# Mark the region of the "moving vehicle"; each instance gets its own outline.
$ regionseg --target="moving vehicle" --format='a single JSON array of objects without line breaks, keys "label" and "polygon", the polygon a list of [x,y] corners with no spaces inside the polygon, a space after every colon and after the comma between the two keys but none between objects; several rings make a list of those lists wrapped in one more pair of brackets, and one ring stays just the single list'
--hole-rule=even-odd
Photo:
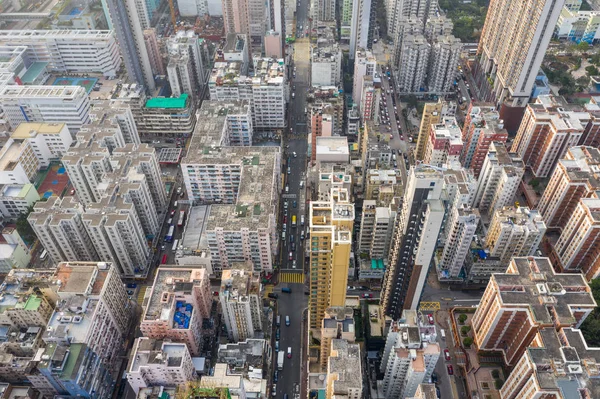
[{"label": "moving vehicle", "polygon": [[172,251],[174,252],[176,251],[178,246],[179,240],[175,239],[172,246]]},{"label": "moving vehicle", "polygon": [[282,231],[282,238],[281,236],[282,241],[285,241],[286,233],[286,231]]},{"label": "moving vehicle", "polygon": [[275,349],[277,353],[279,350],[279,341],[278,339],[275,343]]},{"label": "moving vehicle", "polygon": [[285,322],[286,326],[290,326],[290,320],[289,315],[286,315],[286,317]]},{"label": "moving vehicle", "polygon": [[276,331],[276,340],[279,340],[280,338],[280,328],[277,328]]},{"label": "moving vehicle", "polygon": [[185,215],[185,211],[183,209],[179,214],[179,219],[177,225],[179,227],[183,226],[184,222]]},{"label": "moving vehicle", "polygon": [[296,98],[295,97],[295,93],[293,91],[292,95],[292,99]]},{"label": "moving vehicle", "polygon": [[284,293],[290,293],[292,292],[290,288],[285,287],[280,290]]},{"label": "moving vehicle", "polygon": [[287,358],[290,359],[291,359],[292,355],[292,352],[291,347],[288,347],[287,354]]},{"label": "moving vehicle", "polygon": [[276,321],[276,325],[279,327],[280,326],[281,316],[279,315],[277,315]]},{"label": "moving vehicle", "polygon": [[293,253],[291,250],[289,253],[289,260],[292,261],[293,259]]},{"label": "moving vehicle", "polygon": [[165,241],[169,243],[173,241],[173,238],[175,226],[171,225],[166,236],[165,237]]},{"label": "moving vehicle", "polygon": [[430,314],[428,314],[427,317],[428,317],[429,323],[430,325],[434,325],[435,323],[433,316]]},{"label": "moving vehicle", "polygon": [[303,215],[301,215],[300,220],[301,226],[304,226],[305,222],[305,216]]},{"label": "moving vehicle", "polygon": [[275,370],[273,380],[276,384],[278,381],[278,370]]},{"label": "moving vehicle", "polygon": [[276,397],[276,384],[273,384],[272,391],[272,396],[275,397]]},{"label": "moving vehicle", "polygon": [[167,254],[165,254],[162,256],[161,263],[162,264],[166,264],[167,260]]},{"label": "moving vehicle", "polygon": [[292,215],[292,228],[296,228],[297,226],[297,224],[296,215]]},{"label": "moving vehicle", "polygon": [[284,353],[283,351],[279,351],[278,354],[278,370],[283,370],[284,358]]},{"label": "moving vehicle", "polygon": [[444,357],[446,361],[450,361],[451,359],[450,354],[448,349],[444,349]]},{"label": "moving vehicle", "polygon": [[445,334],[445,330],[443,329],[440,330],[441,338],[444,340],[446,338]]},{"label": "moving vehicle", "polygon": [[454,374],[453,371],[453,366],[451,365],[447,365],[447,370],[449,375],[453,375]]},{"label": "moving vehicle", "polygon": [[269,298],[276,299],[278,298],[278,294],[274,293],[269,293],[268,296]]},{"label": "moving vehicle", "polygon": [[297,265],[295,258],[292,262],[292,268],[295,269]]}]

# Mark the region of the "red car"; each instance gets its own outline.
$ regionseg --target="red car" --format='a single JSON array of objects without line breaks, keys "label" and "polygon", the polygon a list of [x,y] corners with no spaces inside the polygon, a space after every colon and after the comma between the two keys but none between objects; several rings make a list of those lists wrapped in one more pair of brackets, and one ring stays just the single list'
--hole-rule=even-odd
[{"label": "red car", "polygon": [[286,224],[287,222],[287,216],[284,215],[283,219],[283,223]]},{"label": "red car", "polygon": [[451,359],[450,354],[448,349],[444,349],[444,356],[446,360],[446,361],[450,361]]},{"label": "red car", "polygon": [[170,214],[171,218],[172,217],[175,215],[176,211],[177,210],[172,210]]},{"label": "red car", "polygon": [[428,316],[429,323],[432,325],[436,324],[435,323],[433,316],[430,314],[426,315]]},{"label": "red car", "polygon": [[372,298],[372,294],[368,293],[363,293],[362,296],[364,298]]},{"label": "red car", "polygon": [[449,375],[453,375],[453,369],[452,365],[447,365],[447,370]]}]

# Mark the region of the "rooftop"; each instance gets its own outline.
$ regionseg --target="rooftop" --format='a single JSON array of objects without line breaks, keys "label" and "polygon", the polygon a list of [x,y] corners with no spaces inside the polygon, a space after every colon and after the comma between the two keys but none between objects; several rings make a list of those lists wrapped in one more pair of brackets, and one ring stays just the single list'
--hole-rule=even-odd
[{"label": "rooftop", "polygon": [[350,389],[358,389],[362,392],[363,378],[361,367],[361,361],[360,346],[357,344],[350,344],[345,340],[335,339],[331,341],[331,353],[336,352],[336,356],[329,356],[328,370],[329,376],[335,374],[333,385],[333,395],[341,395],[348,394]]},{"label": "rooftop", "polygon": [[579,273],[572,274],[568,273],[556,273],[549,259],[542,257],[513,257],[506,273],[499,273],[493,274],[490,281],[497,289],[499,300],[503,306],[510,307],[516,306],[529,308],[536,322],[545,325],[551,325],[555,323],[559,325],[574,325],[576,321],[573,312],[579,309],[592,309],[597,306],[585,277]]},{"label": "rooftop", "polygon": [[255,76],[245,76],[241,75],[242,63],[238,61],[224,62],[215,62],[211,74],[209,81],[209,86],[242,85],[260,86],[263,85],[282,85],[286,82],[285,75],[285,67],[283,59],[264,58],[256,59],[253,60],[254,64]]},{"label": "rooftop", "polygon": [[259,284],[259,277],[252,272],[252,267],[250,264],[250,267],[245,269],[231,269],[223,270],[221,279],[220,296],[228,301],[238,301],[247,302],[248,300],[247,295],[258,295],[260,287]]},{"label": "rooftop", "polygon": [[63,130],[66,125],[63,123],[36,123],[28,122],[26,123],[21,123],[14,131],[10,136],[14,139],[24,139],[36,137],[39,134],[59,134]]},{"label": "rooftop", "polygon": [[141,372],[142,369],[153,365],[161,365],[170,368],[179,368],[183,366],[182,362],[185,357],[190,357],[187,347],[185,343],[179,343],[165,342],[151,338],[141,337],[136,340],[133,352],[130,357],[130,364],[128,368],[128,372]]},{"label": "rooftop", "polygon": [[145,104],[146,108],[160,108],[164,109],[185,108],[187,103],[188,98],[188,94],[183,93],[180,97],[176,98],[159,97],[155,97],[147,100]]},{"label": "rooftop", "polygon": [[[175,299],[177,293],[183,291],[189,291],[194,286],[208,277],[204,268],[180,268],[160,267],[157,271],[152,288],[149,290],[150,294],[146,294],[143,305],[145,308],[143,322],[150,322],[159,321],[168,322],[173,319],[176,322],[182,321],[185,324],[186,315],[191,317],[193,311],[193,307],[188,310],[188,305],[191,305]],[[174,322],[170,327],[177,328]],[[176,316],[179,311],[182,315]],[[176,317],[182,320],[175,320]],[[179,309],[184,308],[182,312]]]},{"label": "rooftop", "polygon": [[220,344],[218,351],[218,357],[217,362],[222,363],[228,363],[233,369],[244,369],[246,372],[252,368],[255,372],[264,368],[266,359],[266,342],[262,339],[249,339],[236,343]]}]

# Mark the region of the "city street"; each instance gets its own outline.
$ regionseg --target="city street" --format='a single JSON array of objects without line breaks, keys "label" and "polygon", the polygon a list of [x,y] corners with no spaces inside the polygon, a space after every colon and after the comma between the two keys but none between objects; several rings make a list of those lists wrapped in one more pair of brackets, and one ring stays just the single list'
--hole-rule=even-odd
[{"label": "city street", "polygon": [[[305,112],[307,91],[310,86],[310,47],[308,37],[297,40],[290,48],[293,52],[293,61],[289,68],[290,87],[294,97],[290,96],[288,111],[288,131],[284,138],[283,159],[284,182],[282,192],[279,236],[285,230],[285,239],[281,239],[280,256],[279,284],[272,290],[279,295],[277,307],[281,319],[279,349],[286,352],[283,370],[279,372],[275,398],[283,398],[286,393],[290,399],[300,399],[302,365],[306,355],[302,349],[309,347],[302,340],[306,333],[304,321],[305,310],[308,305],[308,297],[305,293],[304,276],[304,255],[303,246],[304,240],[300,239],[302,231],[306,232],[308,224],[307,215],[306,181],[307,153],[307,137],[308,129]],[[309,5],[308,0],[300,0],[298,4],[296,26],[307,29]],[[285,325],[285,316],[290,317],[290,326]],[[291,348],[292,358],[287,357],[288,348]],[[289,288],[291,293],[282,292],[281,288]],[[296,219],[296,227],[291,226],[294,215]],[[306,220],[302,226],[302,215]],[[292,256],[290,261],[290,251]]]}]

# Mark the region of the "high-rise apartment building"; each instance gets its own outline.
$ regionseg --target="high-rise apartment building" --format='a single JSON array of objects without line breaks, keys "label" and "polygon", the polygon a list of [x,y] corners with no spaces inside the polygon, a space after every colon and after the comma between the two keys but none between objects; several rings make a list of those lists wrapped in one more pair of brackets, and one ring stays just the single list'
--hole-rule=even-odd
[{"label": "high-rise apartment building", "polygon": [[326,309],[321,328],[321,335],[320,358],[321,369],[326,370],[331,349],[332,340],[337,339],[342,339],[351,343],[355,342],[355,326],[352,308],[340,306],[341,307],[331,307]]},{"label": "high-rise apartment building", "polygon": [[473,207],[478,208],[482,214],[486,214],[491,217],[495,211],[503,207],[511,205],[516,193],[524,173],[524,166],[522,161],[516,154],[510,153],[508,151],[503,143],[491,143],[478,180],[478,185],[473,205]]},{"label": "high-rise apartment building", "polygon": [[[90,113],[89,111],[90,122],[80,129],[81,134],[92,132],[99,139],[112,151],[114,148],[123,147],[127,144],[141,144],[141,142],[139,134],[132,110],[127,104],[112,104],[108,101],[102,100],[95,100],[90,105]],[[80,136],[75,139],[80,142]]]},{"label": "high-rise apartment building", "polygon": [[580,272],[590,281],[600,275],[600,262],[599,258],[600,252],[598,248],[600,244],[600,216],[598,213],[600,210],[600,200],[596,194],[591,198],[581,198],[570,216],[569,221],[562,230],[558,240],[552,248],[551,258],[558,270],[569,272]]},{"label": "high-rise apartment building", "polygon": [[436,36],[431,45],[431,50],[429,64],[429,69],[427,73],[427,88],[428,92],[437,93],[445,93],[449,92],[456,77],[456,73],[459,62],[460,54],[462,50],[462,42],[457,38],[451,35]]},{"label": "high-rise apartment building", "polygon": [[503,264],[508,264],[513,257],[533,256],[537,250],[546,230],[546,226],[540,214],[535,210],[531,210],[527,207],[505,207],[495,211],[489,226],[485,240],[485,247],[491,257],[498,257]]},{"label": "high-rise apartment building", "polygon": [[113,0],[105,0],[117,38],[125,66],[128,74],[131,81],[143,86],[147,92],[151,92],[155,90],[155,85],[153,72],[149,54],[145,42],[143,30],[150,28],[149,23],[149,18],[146,3],[141,0],[127,0],[123,1]]},{"label": "high-rise apartment building", "polygon": [[513,257],[506,272],[493,274],[490,280],[471,322],[475,345],[478,350],[501,352],[507,365],[515,365],[521,357],[527,347],[531,345],[540,329],[546,327],[557,329],[564,327],[578,327],[597,305],[594,299],[589,286],[581,274],[556,274],[549,258],[535,257]]},{"label": "high-rise apartment building", "polygon": [[120,56],[118,39],[112,30],[92,30],[58,29],[56,30],[0,30],[0,45],[6,45],[11,47],[26,46],[27,50],[25,54],[29,62],[49,62],[48,69],[58,72],[79,73],[102,73],[105,77],[116,78],[120,65]]},{"label": "high-rise apartment building", "polygon": [[387,206],[392,202],[393,198],[401,196],[403,191],[401,176],[400,172],[396,169],[380,169],[368,169],[365,178],[364,200],[374,200],[377,206]]},{"label": "high-rise apartment building", "polygon": [[352,12],[350,36],[350,50],[349,55],[350,59],[354,59],[358,50],[361,49],[368,49],[372,48],[376,16],[376,11],[377,1],[369,0],[354,0],[352,6]]},{"label": "high-rise apartment building", "polygon": [[355,104],[361,104],[365,77],[375,75],[377,62],[375,58],[370,51],[365,50],[361,48],[362,49],[357,49],[354,67],[354,73],[352,99]]},{"label": "high-rise apartment building", "polygon": [[419,384],[417,389],[414,395],[411,399],[437,399],[436,384],[423,383]]},{"label": "high-rise apartment building", "polygon": [[424,35],[428,40],[433,41],[438,37],[442,36],[443,37],[451,35],[453,31],[454,25],[451,19],[450,19],[445,15],[441,15],[438,13],[428,17],[425,22]]},{"label": "high-rise apartment building", "polygon": [[310,277],[309,318],[309,327],[315,329],[320,327],[327,308],[333,306],[344,306],[345,304],[350,254],[352,250],[352,232],[355,215],[354,204],[350,202],[349,193],[346,189],[332,188],[329,201],[314,201],[310,202],[308,217],[310,234],[307,242],[310,259],[309,263]]},{"label": "high-rise apartment building", "polygon": [[254,64],[255,76],[251,77],[241,74],[242,63],[237,61],[231,62],[215,62],[209,81],[210,97],[212,101],[227,102],[237,100],[247,100],[251,102],[254,128],[258,129],[262,128],[269,129],[286,127],[285,111],[287,96],[286,68],[282,60],[254,58]]},{"label": "high-rise apartment building", "polygon": [[[511,0],[503,0],[490,3],[479,44],[480,65],[477,78],[482,87],[488,85],[490,92],[486,95],[481,95],[484,99],[506,105],[500,111],[502,117],[511,126],[506,128],[512,131],[519,124],[520,114],[511,121],[507,121],[504,114],[512,107],[517,107],[521,109],[527,105],[533,89],[536,78],[562,8],[562,3],[558,1],[537,0],[527,3]],[[489,84],[488,79],[493,83]]]},{"label": "high-rise apartment building", "polygon": [[336,17],[336,1],[332,0],[313,0],[311,6],[312,7],[316,8],[316,13],[311,10],[311,14],[312,13],[316,15],[316,21],[321,22],[326,22],[335,21]]},{"label": "high-rise apartment building", "polygon": [[393,36],[392,65],[395,71],[398,71],[400,67],[400,61],[404,46],[404,42],[414,35],[423,35],[423,21],[416,17],[401,16],[397,25],[397,31]]},{"label": "high-rise apartment building", "polygon": [[420,20],[423,27],[428,19],[436,15],[438,7],[437,0],[387,0],[385,4],[387,16],[388,37],[395,38],[398,33],[402,28],[402,18],[405,17],[415,18]]},{"label": "high-rise apartment building", "polygon": [[21,123],[26,122],[65,123],[68,127],[71,134],[75,134],[83,125],[89,122],[90,101],[86,90],[79,86],[27,86],[11,85],[0,88],[0,105],[9,124],[14,130]]},{"label": "high-rise apartment building", "polygon": [[232,265],[232,269],[224,270],[221,277],[221,285],[219,296],[223,317],[230,339],[236,342],[243,341],[250,338],[254,338],[256,333],[263,330],[262,326],[263,322],[262,299],[260,288],[260,282],[258,273],[254,274],[252,264],[247,264],[237,263]]},{"label": "high-rise apartment building", "polygon": [[581,330],[570,328],[564,328],[557,330],[553,328],[541,328],[534,341],[517,362],[500,390],[500,394],[503,399],[532,399],[542,397],[565,399],[570,398],[572,392],[582,398],[597,398],[600,394],[600,386],[597,381],[598,373],[597,365],[600,361],[599,348],[589,347]]},{"label": "high-rise apartment building", "polygon": [[156,34],[156,29],[150,28],[143,31],[144,40],[147,53],[149,58],[152,71],[155,75],[166,75],[166,70],[164,66],[160,49]]},{"label": "high-rise apartment building", "polygon": [[429,139],[425,151],[423,162],[440,168],[444,165],[454,163],[458,165],[460,153],[463,148],[462,134],[455,117],[443,117],[438,123],[430,125]]},{"label": "high-rise apartment building", "polygon": [[363,76],[361,99],[359,106],[361,121],[372,120],[380,117],[379,110],[379,103],[381,95],[381,89],[375,86],[372,76]]},{"label": "high-rise apartment building", "polygon": [[176,387],[195,380],[195,370],[191,355],[187,347],[184,343],[171,342],[144,337],[140,337],[135,340],[127,370],[127,380],[136,395],[143,388],[155,386],[172,387]]},{"label": "high-rise apartment building", "polygon": [[514,142],[511,151],[519,155],[535,177],[542,178],[549,176],[559,159],[563,157],[567,149],[578,144],[583,134],[590,116],[587,112],[570,111],[564,108],[559,100],[551,96],[539,96],[534,104],[528,104],[525,113]]},{"label": "high-rise apartment building", "polygon": [[204,92],[210,73],[210,60],[207,45],[204,39],[200,39],[193,30],[186,31],[182,30],[175,33],[172,37],[168,39],[166,46],[169,54],[169,64],[171,68],[167,67],[171,87],[175,96],[181,95],[176,93],[187,93],[191,95],[195,98],[198,98],[200,92]]},{"label": "high-rise apartment building", "polygon": [[73,197],[66,197],[62,199],[53,195],[46,201],[37,202],[28,217],[29,223],[42,245],[56,264],[62,261],[91,261],[100,259],[84,224],[82,218],[84,211],[82,204]]},{"label": "high-rise apartment building", "polygon": [[435,341],[435,336],[432,336],[425,326],[421,326],[415,310],[404,310],[402,314],[402,322],[393,321],[388,332],[381,367],[385,374],[382,384],[383,393],[386,399],[412,397],[417,392],[419,385],[430,379],[441,352],[440,346]]},{"label": "high-rise apartment building", "polygon": [[192,63],[190,58],[186,55],[173,54],[169,58],[169,62],[167,66],[167,72],[173,96],[178,97],[185,93],[192,95],[195,94],[196,84],[192,69]]},{"label": "high-rise apartment building", "polygon": [[575,209],[579,204],[580,199],[593,196],[593,192],[600,188],[600,151],[596,148],[583,146],[569,148],[563,159],[559,160],[554,170],[538,204],[538,210],[549,229],[563,230],[571,221],[571,217]]},{"label": "high-rise apartment building", "polygon": [[317,45],[312,48],[311,57],[311,84],[314,86],[339,86],[341,82],[342,72],[342,51],[335,39],[334,31],[332,27],[326,25],[317,27]]},{"label": "high-rise apartment building", "polygon": [[[124,339],[128,335],[133,308],[128,298],[122,281],[117,270],[110,263],[82,262],[59,263],[53,278],[57,285],[56,292],[58,297],[57,306],[46,327],[42,338],[46,345],[37,368],[48,384],[54,388],[55,394],[96,397],[110,397],[114,388],[114,380],[110,373],[116,373],[121,363],[119,359],[124,350]],[[56,363],[78,365],[78,372],[60,367],[56,367]]]},{"label": "high-rise apartment building", "polygon": [[446,224],[448,226],[448,233],[445,239],[444,249],[439,262],[438,269],[441,278],[447,278],[452,279],[458,277],[463,267],[466,257],[470,252],[470,247],[480,219],[479,210],[471,208],[462,204],[455,204],[449,211],[449,215]]},{"label": "high-rise apartment building", "polygon": [[396,213],[393,206],[376,206],[376,201],[370,200],[365,200],[363,204],[363,211],[361,217],[361,228],[359,237],[358,248],[358,252],[369,254],[370,259],[387,259],[391,243],[395,222]]},{"label": "high-rise apartment building", "polygon": [[431,125],[439,123],[442,117],[443,104],[441,101],[436,103],[426,103],[424,107],[415,151],[415,159],[419,161],[423,161],[425,157],[425,152],[429,140]]},{"label": "high-rise apartment building", "polygon": [[383,286],[381,303],[385,314],[395,319],[399,318],[403,309],[416,309],[418,305],[429,268],[437,243],[445,213],[444,206],[441,199],[444,183],[443,173],[438,169],[424,164],[410,168],[403,201],[396,218],[394,234],[388,260],[388,265]]},{"label": "high-rise apartment building", "polygon": [[460,161],[464,167],[472,169],[475,176],[478,178],[492,142],[505,143],[508,137],[508,133],[504,128],[503,121],[499,119],[499,115],[492,103],[478,102],[471,102],[465,118],[462,134],[464,145],[461,155]]},{"label": "high-rise apartment building", "polygon": [[431,49],[431,46],[422,34],[411,35],[403,38],[399,62],[399,71],[396,75],[396,83],[399,91],[405,93],[416,93],[422,90],[425,86],[425,80],[428,68]]},{"label": "high-rise apartment building", "polygon": [[202,346],[202,327],[203,319],[210,317],[212,298],[208,273],[203,268],[161,267],[157,270],[152,287],[147,290],[145,294],[140,330],[144,337],[162,340],[170,340],[174,342],[185,343],[192,356],[198,356]]},{"label": "high-rise apartment building", "polygon": [[331,341],[331,347],[327,366],[326,387],[325,399],[333,399],[341,397],[352,399],[359,399],[363,397],[363,376],[360,345],[347,342],[345,339],[335,339]]}]

